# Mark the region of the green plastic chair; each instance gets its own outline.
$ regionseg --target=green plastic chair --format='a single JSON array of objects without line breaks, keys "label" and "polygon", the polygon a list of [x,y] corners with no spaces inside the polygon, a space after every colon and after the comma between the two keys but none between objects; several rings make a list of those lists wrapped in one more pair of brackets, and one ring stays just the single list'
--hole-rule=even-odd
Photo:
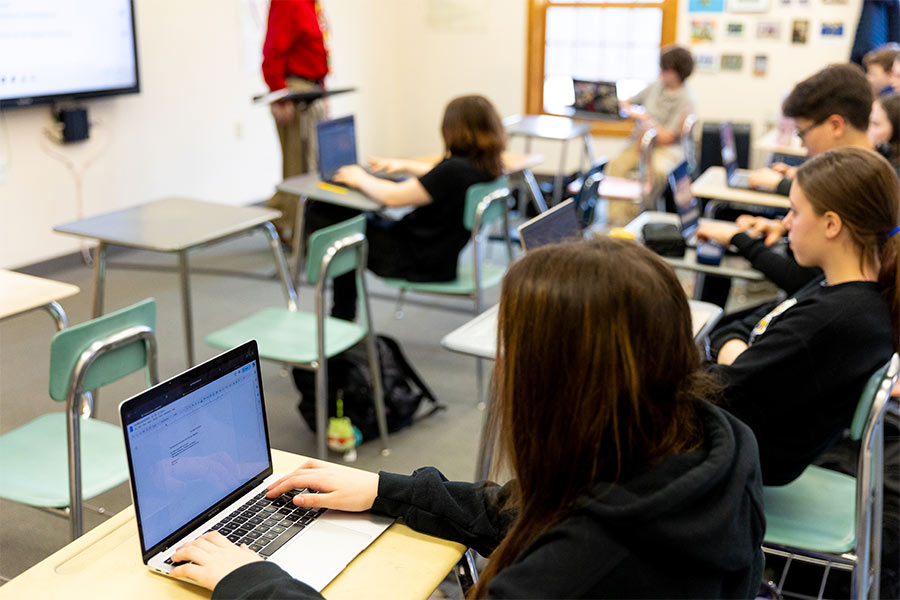
[{"label": "green plastic chair", "polygon": [[853,572],[854,598],[880,598],[879,585],[881,545],[883,472],[883,420],[892,389],[900,373],[900,357],[895,353],[889,362],[871,376],[861,395],[850,429],[850,438],[861,443],[858,461],[858,477],[854,477],[815,466],[809,466],[798,479],[785,486],[763,488],[767,526],[763,546],[764,552],[787,559],[778,588],[781,593],[790,563],[794,560],[816,564],[825,567],[818,598],[822,598],[830,568]]},{"label": "green plastic chair", "polygon": [[[494,181],[472,185],[467,189],[463,221],[464,227],[471,232],[472,262],[460,261],[457,268],[457,279],[449,282],[414,282],[396,278],[383,278],[385,285],[400,288],[396,313],[398,317],[402,317],[402,304],[407,292],[469,297],[474,301],[473,311],[476,316],[483,311],[483,291],[500,283],[506,272],[507,265],[487,263],[483,260],[484,227],[502,218],[508,264],[514,260],[509,232],[508,211],[508,200],[510,193],[508,178],[504,175]],[[479,404],[482,405],[483,389],[483,364],[481,359],[476,359],[476,376]]]},{"label": "green plastic chair", "polygon": [[[287,308],[267,308],[241,321],[207,336],[206,342],[217,348],[230,349],[250,339],[257,340],[260,357],[314,371],[316,375],[316,417],[317,451],[319,458],[326,458],[327,410],[327,359],[365,339],[373,381],[374,401],[383,455],[389,454],[380,365],[375,347],[370,306],[364,276],[367,254],[364,215],[354,218],[316,231],[309,238],[305,275],[307,282],[316,286],[314,313],[299,311],[291,302]],[[363,307],[361,324],[325,316],[325,287],[328,280],[354,270],[356,274],[356,284]]]},{"label": "green plastic chair", "polygon": [[47,509],[56,514],[69,515],[73,540],[83,534],[83,499],[95,496],[127,480],[128,471],[121,427],[90,418],[90,406],[81,402],[84,394],[114,382],[142,368],[146,368],[149,386],[158,382],[156,341],[154,333],[156,317],[155,299],[147,299],[132,306],[57,332],[51,341],[49,393],[53,400],[66,403],[66,411],[46,414],[0,437],[0,498]]}]

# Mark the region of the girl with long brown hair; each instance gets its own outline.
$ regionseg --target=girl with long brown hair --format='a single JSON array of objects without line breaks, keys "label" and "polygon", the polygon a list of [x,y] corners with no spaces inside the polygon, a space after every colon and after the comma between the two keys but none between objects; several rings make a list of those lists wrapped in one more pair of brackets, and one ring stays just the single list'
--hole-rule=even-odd
[{"label": "girl with long brown hair", "polygon": [[[659,257],[632,242],[606,238],[594,241],[542,247],[512,265],[502,287],[498,326],[498,354],[491,425],[512,478],[507,484],[449,482],[433,467],[419,469],[410,476],[362,471],[311,459],[269,488],[270,497],[301,487],[321,492],[294,496],[294,504],[354,511],[371,510],[402,518],[413,529],[464,543],[491,558],[469,597],[614,598],[704,597],[713,598],[754,597],[762,571],[761,543],[764,527],[759,469],[753,435],[740,421],[703,400],[711,388],[692,338],[690,309],[677,277]],[[320,597],[314,590],[213,532],[175,553],[175,560],[192,560],[171,574],[189,577],[212,589],[215,597]]]}]

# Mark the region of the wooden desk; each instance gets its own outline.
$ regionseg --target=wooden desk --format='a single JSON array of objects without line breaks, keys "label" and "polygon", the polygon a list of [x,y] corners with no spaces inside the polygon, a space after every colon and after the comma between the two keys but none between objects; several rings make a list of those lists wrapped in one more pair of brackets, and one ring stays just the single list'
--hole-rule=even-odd
[{"label": "wooden desk", "polygon": [[[129,507],[4,585],[0,589],[0,599],[40,598],[119,598],[133,600],[182,599],[209,598],[210,593],[205,589],[153,573],[143,565],[133,509]],[[417,533],[396,522],[350,563],[346,569],[322,591],[325,597],[331,599],[426,599],[458,561],[466,549],[459,544]],[[292,470],[301,457],[273,449],[273,459],[276,470],[285,473]]]},{"label": "wooden desk", "polygon": [[532,139],[536,138],[540,139],[555,140],[562,142],[559,168],[554,178],[554,186],[552,200],[553,205],[559,203],[562,197],[568,142],[573,139],[582,138],[584,146],[584,155],[592,166],[595,161],[591,135],[591,124],[579,122],[567,117],[543,115],[513,115],[502,119],[507,135],[511,137],[516,136],[525,138],[525,153],[530,153]]},{"label": "wooden desk", "polygon": [[94,263],[94,279],[93,318],[103,315],[103,308],[106,267],[106,252],[109,244],[159,252],[178,254],[182,293],[184,327],[188,366],[194,365],[193,328],[187,253],[191,250],[259,229],[266,235],[281,277],[284,291],[289,303],[296,303],[296,294],[290,278],[277,234],[271,221],[281,215],[279,211],[265,208],[235,206],[175,197],[153,201],[139,206],[102,214],[55,226],[53,231],[98,240]]},{"label": "wooden desk", "polygon": [[773,193],[732,188],[727,185],[725,167],[710,167],[705,171],[691,184],[691,192],[695,197],[708,198],[715,201],[744,204],[788,210],[791,206],[788,197]]},{"label": "wooden desk", "polygon": [[68,326],[68,320],[65,312],[57,301],[77,294],[80,290],[79,286],[5,270],[0,270],[0,321],[37,309],[43,309],[48,311],[55,320],[57,331]]}]

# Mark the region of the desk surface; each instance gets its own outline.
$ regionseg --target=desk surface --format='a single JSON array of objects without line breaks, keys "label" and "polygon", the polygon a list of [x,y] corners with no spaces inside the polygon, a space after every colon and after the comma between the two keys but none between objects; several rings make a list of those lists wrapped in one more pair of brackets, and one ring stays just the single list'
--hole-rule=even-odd
[{"label": "desk surface", "polygon": [[309,173],[285,179],[275,187],[279,191],[304,197],[310,200],[320,201],[362,211],[379,211],[385,208],[382,204],[370,198],[361,192],[354,189],[336,185],[323,184],[317,173]]},{"label": "desk surface", "polygon": [[[155,574],[142,564],[133,509],[129,507],[1,587],[0,598],[53,597],[77,600],[81,598],[178,599],[209,598],[210,593],[203,588]],[[385,598],[426,598],[458,561],[465,549],[461,545],[414,532],[404,525],[395,523],[352,562],[323,592],[327,599]],[[275,469],[279,472],[290,472],[299,460],[298,455],[272,450]]]},{"label": "desk surface", "polygon": [[788,210],[790,206],[788,197],[773,193],[740,189],[729,187],[726,182],[726,172],[724,167],[708,167],[691,186],[691,191],[694,196],[700,198],[709,198],[715,200],[778,208]]},{"label": "desk surface", "polygon": [[545,139],[568,140],[582,136],[590,131],[592,126],[588,123],[578,122],[568,117],[544,115],[514,115],[502,119],[507,135],[517,135]]},{"label": "desk surface", "polygon": [[277,210],[255,207],[235,206],[177,197],[171,197],[153,201],[137,206],[94,216],[55,226],[54,231],[93,239],[110,244],[163,252],[177,252],[208,243],[252,228],[279,217],[281,213]]},{"label": "desk surface", "polygon": [[5,319],[35,309],[74,295],[80,291],[79,286],[5,270],[0,270],[0,320]]},{"label": "desk surface", "polygon": [[[495,359],[496,353],[497,321],[499,305],[495,305],[445,336],[441,341],[442,346],[454,352],[487,359]],[[692,321],[693,333],[695,337],[713,320],[717,321],[722,313],[722,309],[714,304],[689,299]]]}]

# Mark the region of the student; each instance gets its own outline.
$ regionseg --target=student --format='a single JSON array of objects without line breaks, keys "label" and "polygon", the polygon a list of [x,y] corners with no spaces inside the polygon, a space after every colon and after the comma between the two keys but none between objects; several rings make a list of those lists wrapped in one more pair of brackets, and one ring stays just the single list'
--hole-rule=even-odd
[{"label": "student", "polygon": [[868,135],[870,143],[893,164],[900,175],[900,92],[876,98],[873,104],[869,122]]},{"label": "student", "polygon": [[657,132],[656,147],[652,160],[655,178],[664,178],[683,159],[678,144],[685,118],[694,111],[695,102],[693,95],[685,82],[693,71],[694,65],[691,53],[683,47],[671,45],[662,49],[660,56],[660,73],[659,78],[635,96],[621,103],[620,108],[636,121],[635,127],[628,146],[607,164],[605,172],[609,176],[628,177],[640,162],[640,139],[645,131],[655,127]]},{"label": "student", "polygon": [[[632,242],[604,237],[590,242],[551,245],[538,249],[512,265],[502,285],[498,324],[499,354],[495,373],[496,397],[490,424],[514,478],[508,484],[449,482],[433,467],[416,470],[411,476],[367,472],[311,459],[270,487],[270,497],[295,488],[312,488],[323,493],[295,495],[294,504],[354,511],[370,510],[401,518],[413,529],[463,543],[491,557],[470,597],[610,598],[709,597],[755,597],[762,571],[761,543],[764,527],[759,469],[752,433],[734,417],[703,400],[709,389],[693,339],[689,305],[677,277],[662,259]],[[176,551],[174,559],[194,562],[174,569],[171,575],[188,577],[213,590],[213,598],[320,598],[316,592],[245,548],[237,548],[216,532]]]},{"label": "student", "polygon": [[[451,281],[457,278],[458,256],[469,240],[470,234],[463,225],[466,192],[471,185],[494,180],[502,174],[501,154],[505,146],[505,132],[500,118],[492,104],[483,96],[472,95],[455,98],[446,106],[441,127],[446,156],[436,165],[400,160],[372,159],[372,167],[392,172],[405,171],[414,176],[400,182],[375,177],[356,165],[342,167],[334,176],[335,181],[360,190],[367,195],[389,207],[416,207],[399,221],[370,213],[367,224],[368,252],[368,269],[381,276],[402,278],[414,281]],[[333,316],[352,321],[356,312],[355,276],[351,273],[335,279]],[[323,221],[313,212],[310,217],[312,230],[334,222],[333,212]]]},{"label": "student", "polygon": [[886,95],[900,91],[892,85],[892,69],[894,61],[900,54],[900,46],[896,43],[887,43],[865,54],[862,61],[865,69],[867,79],[875,96]]},{"label": "student", "polygon": [[[813,156],[834,148],[850,146],[871,148],[866,134],[873,97],[870,85],[859,67],[851,64],[835,64],[829,66],[796,85],[782,104],[782,114],[795,120],[797,134],[809,155]],[[789,194],[794,169],[782,164],[777,164],[770,168],[756,169],[749,176],[750,185],[764,189],[768,189],[785,196]]]}]

